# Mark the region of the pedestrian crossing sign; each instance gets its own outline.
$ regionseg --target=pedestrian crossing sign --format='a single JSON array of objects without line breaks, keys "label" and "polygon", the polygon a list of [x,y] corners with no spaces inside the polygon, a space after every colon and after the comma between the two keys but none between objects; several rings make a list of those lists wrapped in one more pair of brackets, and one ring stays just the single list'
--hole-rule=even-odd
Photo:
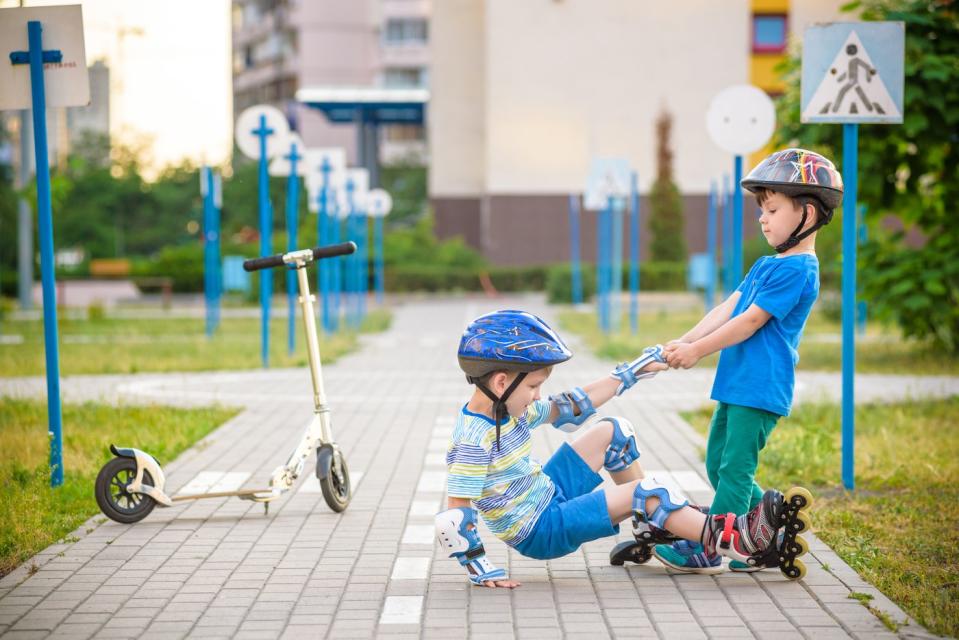
[{"label": "pedestrian crossing sign", "polygon": [[904,22],[849,22],[818,25],[807,28],[804,35],[803,48],[801,98],[801,122],[806,123],[864,123],[897,124],[903,121],[904,65]]}]

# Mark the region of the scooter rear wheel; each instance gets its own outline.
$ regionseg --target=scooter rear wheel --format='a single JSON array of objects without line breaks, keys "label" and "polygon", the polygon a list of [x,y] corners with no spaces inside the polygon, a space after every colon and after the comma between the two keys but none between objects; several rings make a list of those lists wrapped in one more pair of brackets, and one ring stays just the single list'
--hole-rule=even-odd
[{"label": "scooter rear wheel", "polygon": [[[95,485],[95,494],[97,503],[104,515],[117,522],[127,524],[138,522],[147,516],[156,506],[155,500],[148,495],[128,492],[126,489],[136,476],[137,467],[135,459],[120,457],[115,457],[103,466],[98,475]],[[153,486],[154,480],[149,473],[144,469],[142,483]]]},{"label": "scooter rear wheel", "polygon": [[322,493],[327,505],[335,512],[341,512],[346,509],[352,497],[350,478],[345,458],[340,450],[336,449],[333,454],[334,457],[329,472],[326,476],[319,479]]}]

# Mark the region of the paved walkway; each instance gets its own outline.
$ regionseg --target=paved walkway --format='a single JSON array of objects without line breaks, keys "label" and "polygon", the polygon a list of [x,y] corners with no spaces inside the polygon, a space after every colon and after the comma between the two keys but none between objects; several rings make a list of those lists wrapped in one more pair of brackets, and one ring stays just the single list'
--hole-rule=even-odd
[{"label": "paved walkway", "polygon": [[[324,503],[310,466],[295,489],[272,504],[268,516],[260,505],[233,499],[206,500],[154,512],[142,522],[127,526],[95,517],[77,531],[78,542],[52,546],[0,581],[0,633],[4,638],[359,637],[399,636],[436,638],[485,637],[692,638],[717,637],[878,638],[895,637],[865,608],[847,596],[852,591],[873,594],[872,605],[902,622],[907,616],[812,536],[806,579],[791,583],[774,571],[746,575],[727,573],[714,577],[669,575],[657,562],[626,568],[609,566],[607,552],[616,541],[629,539],[628,525],[616,539],[596,541],[565,558],[548,562],[525,559],[483,531],[491,559],[524,583],[517,591],[470,588],[459,566],[434,549],[432,519],[445,502],[444,454],[454,413],[469,393],[452,355],[466,320],[506,303],[550,315],[539,298],[494,301],[463,299],[450,302],[422,301],[399,307],[390,331],[364,339],[365,347],[324,370],[334,417],[334,431],[348,458],[355,498],[344,514],[333,514]],[[72,377],[62,382],[65,400],[99,399],[127,403],[146,401],[183,405],[218,403],[243,406],[245,410],[164,468],[172,494],[185,488],[265,486],[274,467],[283,462],[312,413],[307,371],[303,369],[227,373]],[[676,412],[702,405],[708,398],[710,370],[665,373],[611,402],[605,411],[630,417],[639,430],[645,469],[668,472],[695,502],[712,498],[699,455],[705,443]],[[860,376],[859,400],[959,394],[957,379],[892,376]],[[611,366],[574,347],[576,359],[556,369],[549,386],[554,391],[606,374]],[[800,398],[836,397],[837,375],[801,375]],[[550,428],[535,431],[533,455],[545,461],[567,436]],[[43,379],[0,379],[0,394],[42,395]],[[914,621],[899,636],[925,636]]]}]

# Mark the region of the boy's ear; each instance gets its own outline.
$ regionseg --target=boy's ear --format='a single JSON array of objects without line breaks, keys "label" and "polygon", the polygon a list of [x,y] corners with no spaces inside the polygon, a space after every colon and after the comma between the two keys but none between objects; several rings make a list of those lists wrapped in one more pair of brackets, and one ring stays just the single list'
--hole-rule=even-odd
[{"label": "boy's ear", "polygon": [[499,372],[495,372],[489,379],[488,385],[491,390],[498,395],[505,391],[508,379],[508,375],[504,370]]}]

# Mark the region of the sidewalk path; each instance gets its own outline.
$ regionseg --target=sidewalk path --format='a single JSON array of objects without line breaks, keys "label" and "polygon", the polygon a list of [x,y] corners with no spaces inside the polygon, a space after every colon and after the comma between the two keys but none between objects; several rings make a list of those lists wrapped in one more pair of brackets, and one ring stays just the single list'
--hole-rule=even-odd
[{"label": "sidewalk path", "polygon": [[[432,520],[446,499],[444,453],[454,414],[470,392],[453,357],[460,332],[470,318],[498,307],[513,306],[552,316],[540,297],[414,302],[397,308],[391,330],[364,338],[364,348],[323,369],[338,443],[345,450],[354,486],[353,502],[342,515],[326,508],[310,465],[295,489],[271,504],[268,516],[260,505],[233,499],[213,499],[155,511],[138,525],[120,525],[96,516],[77,531],[78,541],[50,547],[0,581],[0,634],[5,638],[211,638],[362,638],[371,637],[460,638],[629,638],[895,638],[871,612],[847,595],[852,591],[874,595],[871,605],[901,622],[907,616],[812,535],[807,577],[801,582],[788,582],[777,571],[709,577],[668,575],[657,562],[626,568],[609,566],[607,553],[615,542],[630,539],[627,525],[616,539],[596,541],[565,558],[547,562],[524,559],[482,529],[491,559],[524,583],[515,591],[469,588],[460,567],[434,548]],[[240,406],[246,409],[164,468],[171,494],[187,486],[265,486],[272,470],[284,462],[312,413],[309,377],[305,369],[264,371],[122,376],[77,376],[62,380],[65,401],[93,399],[126,403],[155,402],[184,406],[215,403]],[[694,370],[662,374],[610,403],[604,412],[628,416],[638,428],[644,468],[669,473],[695,502],[712,498],[700,457],[705,442],[676,412],[705,404],[713,372]],[[868,375],[857,380],[857,400],[949,395],[959,393],[959,379]],[[574,344],[575,359],[556,369],[549,383],[552,393],[608,373],[610,366]],[[800,374],[799,398],[837,397],[838,374]],[[533,455],[545,461],[567,436],[547,427],[535,431]],[[44,380],[0,379],[0,394],[42,396]],[[897,635],[924,638],[927,633],[912,620]]]}]

